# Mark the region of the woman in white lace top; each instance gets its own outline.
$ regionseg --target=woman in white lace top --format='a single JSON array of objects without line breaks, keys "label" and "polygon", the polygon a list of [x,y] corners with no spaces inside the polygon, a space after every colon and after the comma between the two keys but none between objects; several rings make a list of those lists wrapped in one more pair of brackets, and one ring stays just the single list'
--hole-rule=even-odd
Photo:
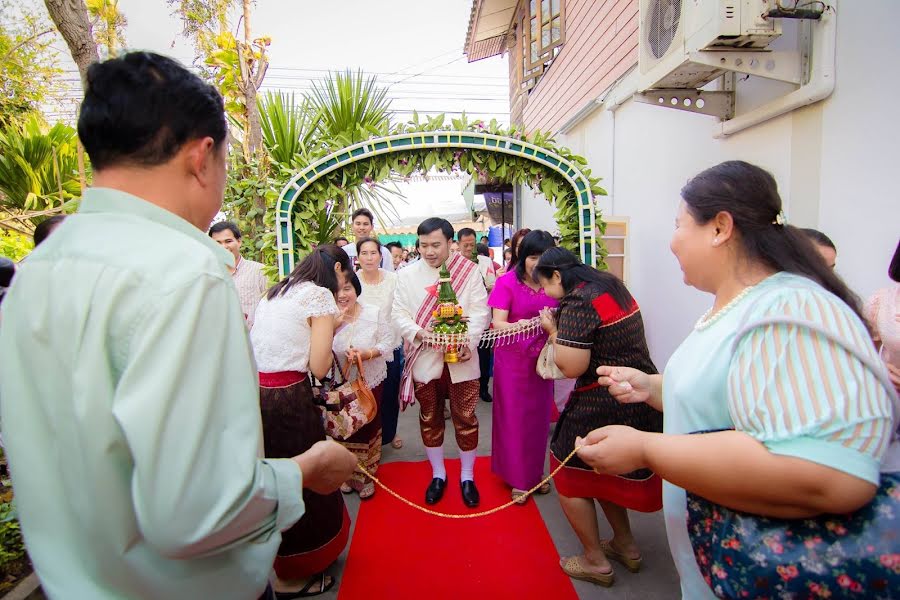
[{"label": "woman in white lace top", "polygon": [[[333,245],[324,245],[311,252],[287,277],[271,288],[258,304],[250,337],[259,372],[261,413],[265,456],[273,458],[289,457],[303,452],[326,437],[320,412],[314,403],[309,373],[319,378],[325,376],[331,368],[333,334],[341,316],[333,296],[352,271],[346,252]],[[303,490],[304,514],[294,526],[282,533],[282,541],[273,565],[278,579],[274,588],[279,592],[294,592],[315,585],[329,589],[335,580],[323,572],[343,551],[349,536],[349,518],[340,492],[325,495]]]},{"label": "woman in white lace top", "polygon": [[[358,299],[361,289],[357,276],[352,273],[336,295],[337,305],[343,316],[342,324],[334,335],[333,348],[342,369],[347,372],[349,364],[349,378],[355,377],[357,370],[354,366],[359,358],[363,366],[361,375],[373,393],[379,408],[375,418],[346,440],[341,443],[356,455],[358,461],[364,465],[370,473],[376,473],[381,456],[381,441],[382,435],[381,412],[383,384],[387,374],[386,358],[392,359],[392,334],[388,323],[381,317],[379,309],[374,305],[360,303]],[[341,489],[344,493],[359,492],[361,499],[371,498],[375,490],[373,481],[357,471]]]},{"label": "woman in white lace top", "polygon": [[386,271],[379,267],[381,258],[381,243],[373,238],[363,238],[357,241],[357,253],[360,270],[358,274],[362,288],[361,300],[365,303],[377,306],[380,312],[381,318],[392,330],[394,336],[391,347],[394,358],[388,363],[388,373],[384,386],[382,404],[382,443],[391,443],[394,448],[402,448],[402,439],[396,436],[399,413],[399,389],[403,366],[402,341],[397,331],[393,331],[391,312],[397,279],[396,273]]}]

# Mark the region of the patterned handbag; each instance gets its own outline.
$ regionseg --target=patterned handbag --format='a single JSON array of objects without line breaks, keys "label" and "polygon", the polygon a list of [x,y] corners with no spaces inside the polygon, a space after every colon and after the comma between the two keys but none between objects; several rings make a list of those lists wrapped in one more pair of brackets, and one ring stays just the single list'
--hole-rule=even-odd
[{"label": "patterned handbag", "polygon": [[[347,379],[351,366],[349,361],[345,369],[336,368],[339,362],[335,355],[329,375],[313,389],[321,413],[326,434],[336,440],[346,440],[372,421],[377,413],[377,403],[373,393],[364,380],[361,360],[357,357],[356,364],[358,376],[353,380]],[[342,383],[337,384],[337,372],[341,373]]]},{"label": "patterned handbag", "polygon": [[[900,475],[897,465],[900,449],[895,429],[894,439],[882,463],[881,482],[874,499],[867,505],[849,515],[826,515],[805,519],[785,519],[764,517],[730,509],[692,493],[687,493],[687,521],[689,535],[699,570],[715,595],[720,598],[778,598],[783,599],[828,598],[900,598],[900,530],[897,520],[900,515]],[[816,324],[787,317],[762,319],[740,329],[733,347],[749,330],[764,324],[786,324],[807,327],[847,349],[874,373],[888,390],[894,404],[894,424],[900,419],[900,405],[895,391],[882,366],[876,364],[858,350]]]}]

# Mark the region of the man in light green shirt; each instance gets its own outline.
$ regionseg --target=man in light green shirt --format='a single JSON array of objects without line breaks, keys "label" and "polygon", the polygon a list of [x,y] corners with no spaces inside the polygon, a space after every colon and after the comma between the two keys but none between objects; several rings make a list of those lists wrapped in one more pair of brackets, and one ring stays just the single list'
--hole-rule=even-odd
[{"label": "man in light green shirt", "polygon": [[221,96],[173,60],[147,53],[134,53],[90,67],[78,133],[94,165],[94,188],[86,191],[80,209],[24,262],[3,305],[0,328],[0,415],[25,542],[45,591],[53,598],[256,598],[264,591],[282,531],[303,516],[302,487],[327,494],[348,478],[356,463],[352,455],[334,442],[321,442],[294,459],[263,460],[256,371],[240,306],[227,266],[234,258],[204,234],[222,202],[228,137]]}]

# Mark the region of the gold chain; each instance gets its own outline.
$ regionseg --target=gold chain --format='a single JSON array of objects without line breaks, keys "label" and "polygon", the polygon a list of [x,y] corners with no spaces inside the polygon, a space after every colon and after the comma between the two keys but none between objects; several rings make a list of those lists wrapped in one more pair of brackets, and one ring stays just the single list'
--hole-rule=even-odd
[{"label": "gold chain", "polygon": [[533,494],[542,486],[550,481],[568,462],[576,453],[579,448],[575,448],[557,467],[553,472],[542,481],[516,499],[489,510],[465,514],[451,514],[435,511],[419,505],[401,496],[397,493],[389,488],[376,477],[368,472],[362,464],[358,464],[357,469],[369,477],[379,486],[388,493],[409,506],[427,514],[434,516],[451,519],[468,519],[477,518],[493,514],[499,512],[516,504],[521,504],[526,499]]}]

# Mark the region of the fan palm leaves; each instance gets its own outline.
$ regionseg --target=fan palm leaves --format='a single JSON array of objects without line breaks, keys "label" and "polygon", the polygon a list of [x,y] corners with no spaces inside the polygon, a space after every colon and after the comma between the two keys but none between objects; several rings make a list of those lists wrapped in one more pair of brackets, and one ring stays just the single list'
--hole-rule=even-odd
[{"label": "fan palm leaves", "polygon": [[273,161],[281,165],[288,166],[294,165],[298,159],[307,157],[314,144],[321,121],[320,113],[312,107],[310,101],[305,98],[298,102],[293,93],[275,92],[270,91],[259,98],[259,111],[264,145]]},{"label": "fan palm leaves", "polygon": [[76,133],[73,128],[60,123],[45,131],[37,117],[31,117],[21,125],[10,125],[0,131],[0,209],[9,216],[17,217],[20,222],[61,211],[75,198],[81,194],[78,169]]},{"label": "fan palm leaves", "polygon": [[314,83],[310,97],[311,104],[319,113],[321,120],[319,131],[323,140],[328,140],[333,149],[353,144],[374,136],[386,135],[390,125],[390,101],[387,97],[387,88],[378,87],[375,77],[365,77],[361,71],[355,72],[347,70],[331,74],[320,83]]}]

